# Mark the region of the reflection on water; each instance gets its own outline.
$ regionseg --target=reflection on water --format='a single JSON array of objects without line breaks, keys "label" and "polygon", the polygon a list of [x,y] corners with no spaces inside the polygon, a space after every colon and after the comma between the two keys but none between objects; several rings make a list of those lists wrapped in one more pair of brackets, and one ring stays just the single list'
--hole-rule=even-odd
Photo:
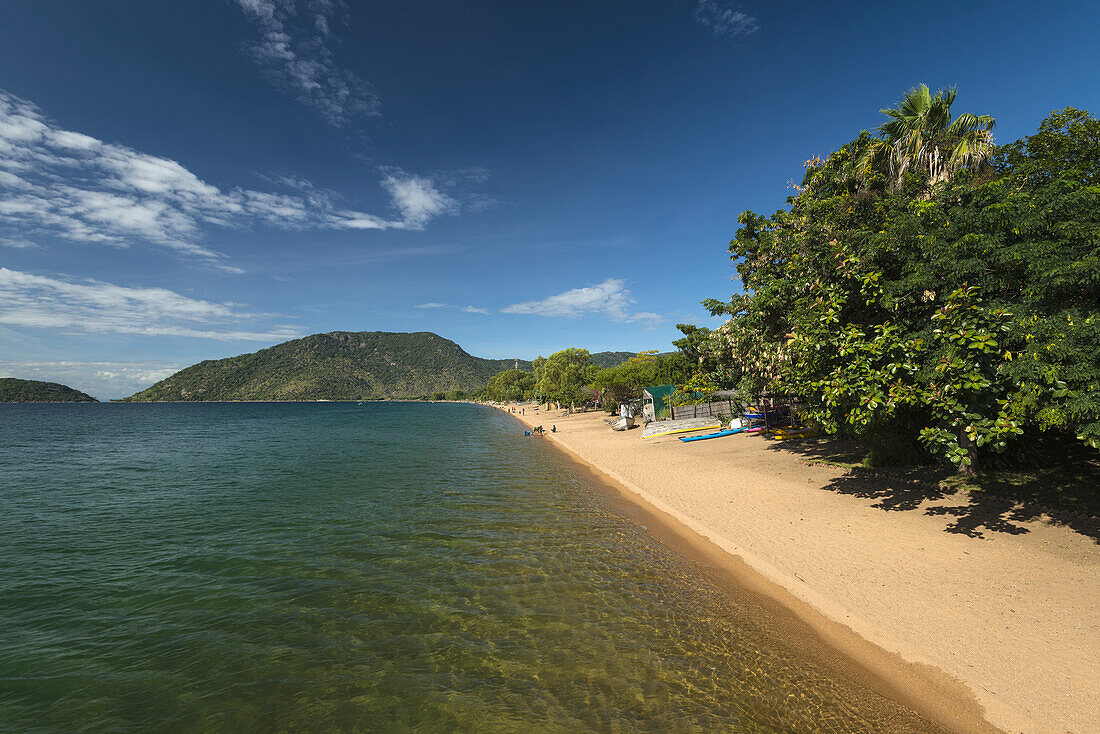
[{"label": "reflection on water", "polygon": [[904,708],[813,666],[761,626],[753,608],[720,589],[697,565],[681,559],[612,508],[602,494],[543,442],[523,437],[518,423],[489,409],[460,405],[375,404],[0,406],[0,501],[3,507],[0,588],[0,731],[136,731],[791,732],[928,731],[931,727]]}]

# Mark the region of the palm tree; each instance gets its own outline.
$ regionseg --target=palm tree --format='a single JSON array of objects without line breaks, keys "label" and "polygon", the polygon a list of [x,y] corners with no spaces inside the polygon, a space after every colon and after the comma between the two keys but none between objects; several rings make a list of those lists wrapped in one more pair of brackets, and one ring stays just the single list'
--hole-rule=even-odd
[{"label": "palm tree", "polygon": [[948,179],[962,169],[976,170],[986,163],[994,148],[992,132],[996,121],[989,115],[976,116],[965,112],[952,120],[950,109],[957,94],[957,89],[942,90],[933,97],[927,85],[921,84],[907,92],[896,107],[879,110],[890,119],[878,128],[880,138],[875,140],[861,158],[860,169],[865,178],[876,169],[885,168],[890,185],[899,185],[906,171],[915,166],[927,170],[930,182],[934,184]]}]

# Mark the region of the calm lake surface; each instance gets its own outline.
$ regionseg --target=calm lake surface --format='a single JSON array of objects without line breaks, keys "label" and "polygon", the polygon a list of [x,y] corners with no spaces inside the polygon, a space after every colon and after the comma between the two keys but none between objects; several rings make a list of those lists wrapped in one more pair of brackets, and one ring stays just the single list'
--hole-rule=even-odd
[{"label": "calm lake surface", "polygon": [[519,422],[492,409],[464,404],[314,404],[96,405],[0,405],[0,732],[93,732],[457,731],[468,732],[827,732],[928,731],[930,726],[893,702],[811,665],[762,622],[759,610],[723,589],[703,567],[681,558],[619,512],[600,489],[542,440],[523,437]]}]

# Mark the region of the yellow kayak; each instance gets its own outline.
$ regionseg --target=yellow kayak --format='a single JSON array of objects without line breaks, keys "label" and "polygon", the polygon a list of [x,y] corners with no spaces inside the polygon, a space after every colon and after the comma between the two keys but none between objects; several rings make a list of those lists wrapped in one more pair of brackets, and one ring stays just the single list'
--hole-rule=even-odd
[{"label": "yellow kayak", "polygon": [[796,430],[776,429],[770,433],[775,438],[781,440],[786,439],[815,437],[819,435],[819,430],[816,428],[804,428]]}]

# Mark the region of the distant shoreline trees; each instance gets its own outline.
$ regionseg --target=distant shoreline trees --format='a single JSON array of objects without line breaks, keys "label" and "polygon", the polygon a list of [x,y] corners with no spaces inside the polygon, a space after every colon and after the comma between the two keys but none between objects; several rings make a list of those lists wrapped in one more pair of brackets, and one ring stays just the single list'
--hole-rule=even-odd
[{"label": "distant shoreline trees", "polygon": [[500,372],[491,377],[484,391],[485,396],[490,400],[504,402],[518,402],[534,397],[536,378],[532,372],[516,369],[511,369]]}]

